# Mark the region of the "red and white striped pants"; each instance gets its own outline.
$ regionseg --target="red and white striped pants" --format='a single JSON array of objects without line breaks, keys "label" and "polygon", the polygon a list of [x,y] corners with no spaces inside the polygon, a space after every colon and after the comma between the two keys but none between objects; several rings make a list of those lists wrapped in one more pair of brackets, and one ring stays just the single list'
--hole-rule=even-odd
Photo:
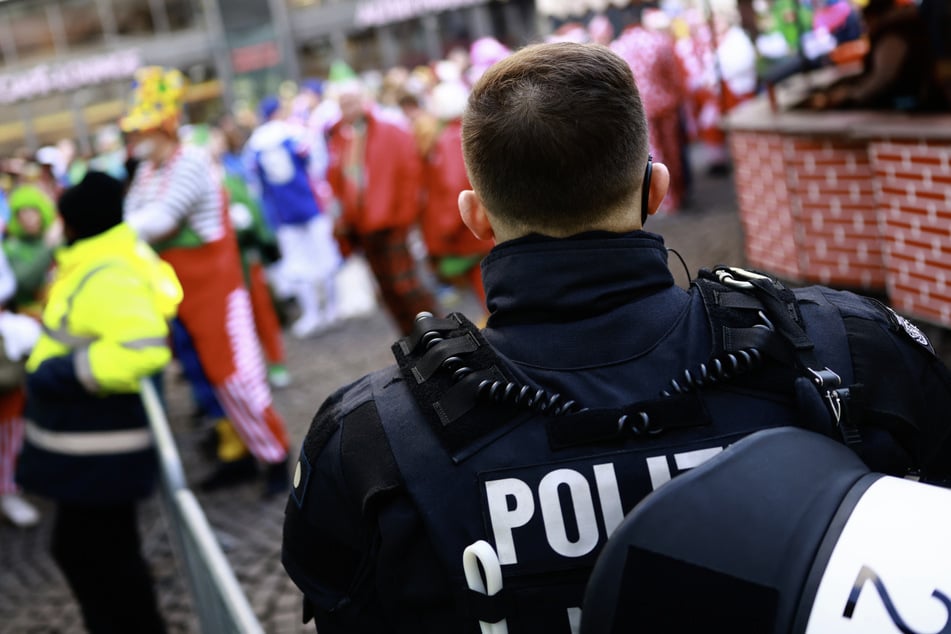
[{"label": "red and white striped pants", "polygon": [[19,491],[14,478],[17,457],[22,449],[23,443],[25,421],[21,416],[0,419],[0,495],[10,494]]},{"label": "red and white striped pants", "polygon": [[183,287],[184,297],[179,309],[178,318],[190,335],[202,368],[226,415],[251,453],[263,463],[277,463],[287,459],[289,440],[284,422],[273,406],[260,344],[255,328],[250,298],[241,275],[236,243],[231,236],[195,249],[168,249],[160,255],[173,266]]},{"label": "red and white striped pants", "polygon": [[[234,371],[222,380],[218,381],[211,379],[213,373],[206,371],[218,400],[241,439],[255,457],[266,463],[280,462],[287,457],[289,442],[284,421],[273,408],[271,392],[266,377],[266,368],[255,328],[250,299],[246,290],[241,288],[235,290],[228,296],[225,334],[230,343]],[[196,340],[196,349],[202,349]]]}]

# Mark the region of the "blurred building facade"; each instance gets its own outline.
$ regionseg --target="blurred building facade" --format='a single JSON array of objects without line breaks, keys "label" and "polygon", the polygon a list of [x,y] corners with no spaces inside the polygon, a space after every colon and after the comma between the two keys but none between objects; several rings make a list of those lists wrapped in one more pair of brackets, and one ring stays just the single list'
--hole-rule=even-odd
[{"label": "blurred building facade", "polygon": [[182,69],[191,80],[187,101],[195,119],[238,100],[256,101],[264,92],[275,92],[282,81],[326,76],[333,60],[342,59],[358,72],[402,65],[410,67],[444,57],[453,47],[464,47],[479,37],[493,36],[514,47],[532,40],[537,30],[534,0],[0,0],[0,153],[8,155],[20,148],[31,150],[62,138],[75,138],[82,152],[92,151],[94,130],[120,117],[134,68],[155,63]]}]

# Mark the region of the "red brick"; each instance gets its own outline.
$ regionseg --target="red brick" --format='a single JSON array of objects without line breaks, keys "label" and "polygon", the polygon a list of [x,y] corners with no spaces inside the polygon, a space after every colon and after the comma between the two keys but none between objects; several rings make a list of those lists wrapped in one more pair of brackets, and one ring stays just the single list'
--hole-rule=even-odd
[{"label": "red brick", "polygon": [[926,271],[919,271],[911,270],[907,271],[908,277],[915,279],[927,284],[936,282],[937,278],[933,267],[929,267]]},{"label": "red brick", "polygon": [[876,162],[889,163],[902,163],[903,161],[902,156],[898,153],[893,152],[891,147],[886,150],[876,150],[874,145],[869,149]]},{"label": "red brick", "polygon": [[895,185],[883,183],[881,187],[881,194],[884,195],[895,196],[903,199],[907,197],[907,190],[903,187],[899,187]]},{"label": "red brick", "polygon": [[826,285],[851,288],[864,289],[870,291],[877,291],[885,289],[885,281],[883,276],[865,275],[857,274],[854,272],[843,273],[830,271],[809,271],[803,278],[809,282],[815,282]]},{"label": "red brick", "polygon": [[830,214],[828,208],[803,205],[802,210],[804,214],[816,215],[823,217],[825,223],[833,225],[840,225],[850,228],[854,227],[857,218],[862,218],[864,226],[877,225],[877,215],[874,209],[863,211],[857,209],[850,205],[843,205],[841,210],[849,212],[837,215]]},{"label": "red brick", "polygon": [[910,317],[919,319],[925,321],[934,322],[940,325],[945,326],[951,325],[947,314],[943,306],[939,307],[933,306],[920,306],[916,305],[913,310],[906,311],[906,314]]},{"label": "red brick", "polygon": [[938,291],[936,287],[932,289],[929,289],[927,296],[932,304],[933,305],[946,305],[951,304],[951,293]]},{"label": "red brick", "polygon": [[913,166],[942,166],[946,161],[939,155],[923,155],[914,153],[908,158]]},{"label": "red brick", "polygon": [[901,283],[896,283],[894,287],[897,292],[904,293],[910,296],[916,297],[920,297],[920,292],[918,287],[910,286],[905,285]]},{"label": "red brick", "polygon": [[911,247],[894,245],[894,248],[887,248],[886,250],[888,263],[897,269],[914,270],[920,270],[924,267],[936,266],[929,259],[939,257],[937,253],[930,253],[917,247]]},{"label": "red brick", "polygon": [[943,224],[939,225],[927,223],[922,223],[919,229],[922,233],[941,238],[945,238],[947,243],[951,246],[951,226]]},{"label": "red brick", "polygon": [[922,172],[918,171],[909,172],[896,170],[890,177],[895,179],[906,180],[914,182],[924,182],[924,176]]},{"label": "red brick", "polygon": [[932,252],[934,249],[933,244],[929,241],[921,239],[911,238],[906,236],[904,242],[908,246],[916,248],[926,252]]},{"label": "red brick", "polygon": [[916,198],[923,198],[927,200],[933,200],[944,203],[949,199],[949,193],[945,191],[937,191],[929,189],[922,189],[920,190],[916,190],[915,195]]},{"label": "red brick", "polygon": [[[844,186],[840,183],[839,185],[835,186],[822,185],[814,182],[814,183],[796,188],[790,188],[796,193],[804,197],[809,198],[811,202],[827,200],[833,197],[838,197],[842,203],[852,200],[853,192],[848,185]],[[867,187],[858,187],[857,191],[856,202],[861,202],[863,193],[869,196],[868,200],[873,201],[871,184]]]},{"label": "red brick", "polygon": [[[888,203],[879,208],[881,216],[889,220],[900,218],[918,218],[922,221],[938,223],[945,223],[951,220],[951,208],[945,208],[940,205],[933,205],[933,210],[926,204],[911,205],[910,203],[905,203],[900,205],[898,209],[891,209]],[[882,201],[885,203],[891,202],[889,201]]]}]

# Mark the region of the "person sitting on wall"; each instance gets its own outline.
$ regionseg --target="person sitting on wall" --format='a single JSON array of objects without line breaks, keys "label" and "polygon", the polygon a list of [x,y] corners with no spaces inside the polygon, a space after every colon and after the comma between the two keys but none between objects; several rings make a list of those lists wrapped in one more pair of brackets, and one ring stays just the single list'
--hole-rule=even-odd
[{"label": "person sitting on wall", "polygon": [[859,75],[842,80],[813,95],[808,102],[813,109],[848,108],[882,109],[912,111],[947,109],[948,105],[939,91],[936,78],[934,54],[929,43],[927,27],[916,6],[892,0],[869,0],[862,12],[869,39],[869,51],[865,58],[863,71]]}]

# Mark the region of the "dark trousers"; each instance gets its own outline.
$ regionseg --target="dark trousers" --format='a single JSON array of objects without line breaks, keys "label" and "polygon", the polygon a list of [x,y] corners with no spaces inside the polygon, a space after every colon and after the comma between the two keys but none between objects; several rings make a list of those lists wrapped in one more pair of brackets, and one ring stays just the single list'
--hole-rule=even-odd
[{"label": "dark trousers", "polygon": [[142,556],[135,502],[112,506],[78,506],[62,504],[57,506],[53,528],[51,549],[54,559],[64,574],[81,608],[85,626],[91,634],[131,633],[152,634],[165,633],[165,627],[158,609],[152,580],[148,565]]}]

